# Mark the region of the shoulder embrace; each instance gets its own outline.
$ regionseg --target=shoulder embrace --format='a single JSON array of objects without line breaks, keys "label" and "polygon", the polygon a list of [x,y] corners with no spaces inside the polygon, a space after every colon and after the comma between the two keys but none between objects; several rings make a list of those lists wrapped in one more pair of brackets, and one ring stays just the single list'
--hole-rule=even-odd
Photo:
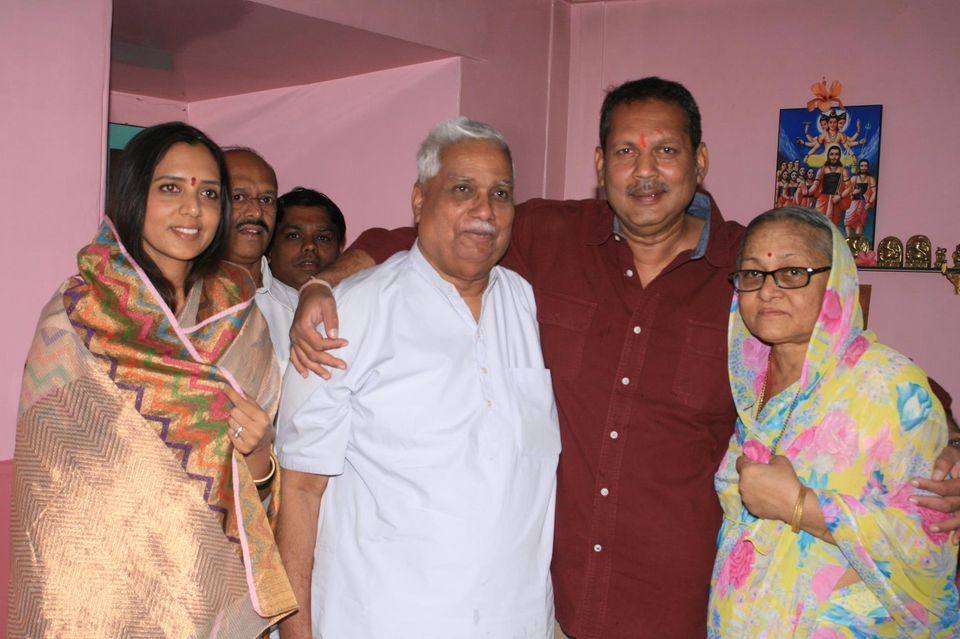
[{"label": "shoulder embrace", "polygon": [[335,287],[334,292],[338,306],[358,301],[375,299],[386,289],[395,284],[398,278],[405,269],[406,258],[409,252],[403,251],[395,254],[382,263],[367,269],[358,272],[345,279]]}]

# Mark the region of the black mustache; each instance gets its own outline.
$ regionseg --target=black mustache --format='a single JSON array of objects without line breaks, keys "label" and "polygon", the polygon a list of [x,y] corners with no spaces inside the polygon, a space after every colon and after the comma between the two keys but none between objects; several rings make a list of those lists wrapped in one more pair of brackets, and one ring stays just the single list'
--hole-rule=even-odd
[{"label": "black mustache", "polygon": [[240,221],[235,224],[235,229],[240,230],[244,226],[253,225],[261,227],[265,232],[270,232],[268,227],[263,220],[256,218],[248,218]]}]

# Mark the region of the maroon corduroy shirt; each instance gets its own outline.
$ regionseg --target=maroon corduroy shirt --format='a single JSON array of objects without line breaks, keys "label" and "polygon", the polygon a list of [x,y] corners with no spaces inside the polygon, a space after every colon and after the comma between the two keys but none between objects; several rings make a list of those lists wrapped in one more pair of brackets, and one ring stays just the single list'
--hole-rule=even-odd
[{"label": "maroon corduroy shirt", "polygon": [[[688,213],[709,219],[697,249],[682,253],[644,289],[638,280],[628,243],[617,235],[614,215],[605,201],[530,201],[518,206],[510,249],[501,264],[522,274],[534,287],[545,362],[552,373],[560,419],[563,450],[560,457],[555,542],[552,568],[558,619],[565,632],[578,639],[704,638],[706,631],[707,598],[721,514],[712,480],[736,421],[726,369],[726,332],[732,289],[725,277],[733,270],[743,227],[723,220],[707,196],[699,193]],[[413,243],[414,230],[385,231],[378,229],[365,232],[353,245],[380,261]]]}]

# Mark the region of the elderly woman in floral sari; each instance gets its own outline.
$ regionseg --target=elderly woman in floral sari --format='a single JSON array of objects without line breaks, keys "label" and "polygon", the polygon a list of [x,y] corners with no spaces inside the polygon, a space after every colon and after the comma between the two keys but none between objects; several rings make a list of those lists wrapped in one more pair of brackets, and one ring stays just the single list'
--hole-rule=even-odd
[{"label": "elderly woman in floral sari", "polygon": [[926,375],[907,358],[879,342],[863,328],[855,265],[840,233],[821,215],[808,209],[789,207],[763,213],[748,226],[732,282],[736,290],[729,321],[729,375],[740,419],[715,481],[724,512],[710,599],[709,637],[809,637],[820,639],[855,637],[955,637],[960,633],[957,592],[952,579],[957,566],[956,547],[948,542],[948,535],[930,529],[943,515],[914,505],[910,478],[929,475],[936,454],[947,440],[944,411],[930,392]]},{"label": "elderly woman in floral sari", "polygon": [[271,449],[279,376],[265,322],[252,303],[253,283],[243,271],[220,262],[230,212],[226,171],[221,150],[200,131],[179,122],[145,129],[129,143],[108,216],[92,241],[78,253],[78,274],[66,280],[43,310],[25,368],[18,417],[11,530],[12,554],[9,629],[11,636],[104,637],[253,637],[296,607],[260,497],[274,491],[271,509],[276,508],[277,468]]}]

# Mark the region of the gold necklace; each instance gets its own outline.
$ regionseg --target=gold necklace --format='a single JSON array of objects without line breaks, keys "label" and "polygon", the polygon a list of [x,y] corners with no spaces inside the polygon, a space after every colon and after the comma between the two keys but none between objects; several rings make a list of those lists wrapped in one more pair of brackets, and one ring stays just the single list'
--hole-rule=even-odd
[{"label": "gold necklace", "polygon": [[[776,454],[776,449],[786,430],[799,399],[800,390],[799,386],[790,405],[787,415],[781,428],[771,445],[771,454]],[[764,379],[758,399],[755,419],[759,422],[759,416],[762,409],[771,368],[772,350],[768,356],[768,364]]]}]

